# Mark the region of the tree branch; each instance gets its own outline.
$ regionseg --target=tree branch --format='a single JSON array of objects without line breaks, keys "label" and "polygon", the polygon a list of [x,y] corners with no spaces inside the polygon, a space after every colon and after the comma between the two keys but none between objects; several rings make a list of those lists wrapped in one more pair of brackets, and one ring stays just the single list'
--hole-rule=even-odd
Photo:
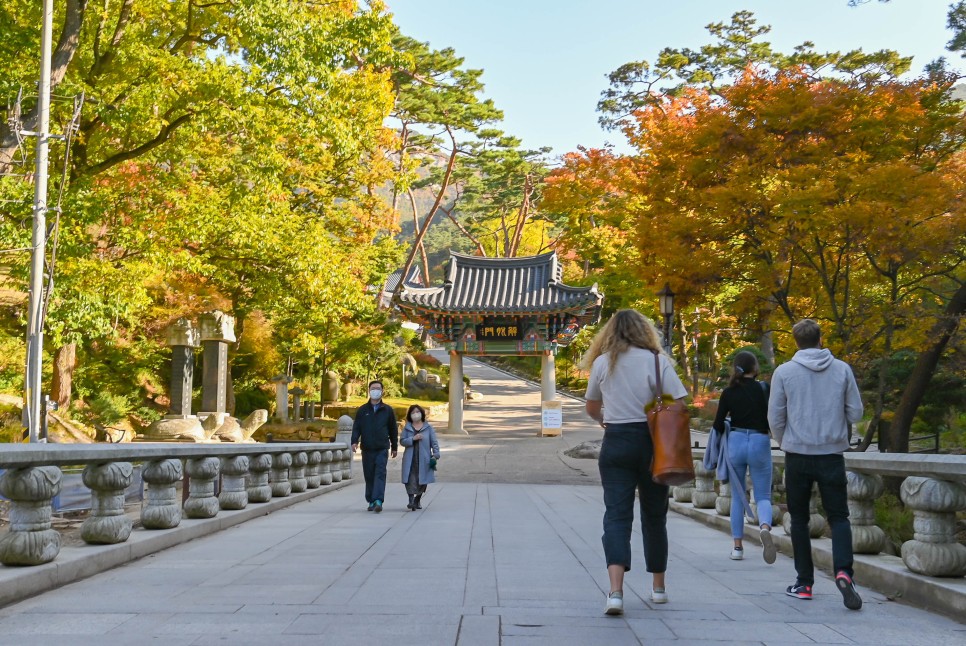
[{"label": "tree branch", "polygon": [[106,17],[99,23],[97,36],[95,40],[95,57],[86,79],[90,84],[115,57],[117,49],[123,38],[126,28],[130,21],[134,0],[124,0],[120,8],[117,23],[111,40],[103,54],[98,55],[99,36],[106,21]]},{"label": "tree branch", "polygon": [[82,175],[95,175],[123,162],[140,156],[161,145],[166,142],[177,128],[190,121],[194,116],[194,112],[188,112],[165,125],[154,138],[132,149],[117,153],[96,164],[88,167],[77,174]]}]

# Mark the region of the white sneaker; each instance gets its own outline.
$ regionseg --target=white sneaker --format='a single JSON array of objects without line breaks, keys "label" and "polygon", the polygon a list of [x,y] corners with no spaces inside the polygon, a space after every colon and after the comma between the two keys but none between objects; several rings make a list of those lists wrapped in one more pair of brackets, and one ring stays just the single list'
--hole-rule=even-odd
[{"label": "white sneaker", "polygon": [[623,597],[622,592],[616,591],[610,593],[607,598],[605,609],[605,614],[614,616],[618,615],[622,615],[624,611],[623,606]]},{"label": "white sneaker", "polygon": [[743,560],[744,556],[743,548],[734,547],[730,555],[730,560]]},{"label": "white sneaker", "polygon": [[770,530],[763,528],[760,531],[760,537],[763,548],[763,559],[767,564],[771,564],[775,563],[777,555],[777,550]]},{"label": "white sneaker", "polygon": [[656,604],[663,604],[668,603],[668,596],[664,588],[660,588],[658,589],[653,589],[651,593],[651,601]]}]

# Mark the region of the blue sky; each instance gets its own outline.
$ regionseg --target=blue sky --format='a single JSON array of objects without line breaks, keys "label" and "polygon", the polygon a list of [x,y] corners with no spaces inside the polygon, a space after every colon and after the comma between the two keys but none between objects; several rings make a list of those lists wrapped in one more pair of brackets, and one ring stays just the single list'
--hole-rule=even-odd
[{"label": "blue sky", "polygon": [[711,41],[704,27],[711,22],[728,21],[733,12],[744,9],[754,12],[760,23],[773,26],[768,39],[778,51],[788,51],[808,39],[821,51],[894,49],[907,56],[914,56],[913,70],[918,71],[929,61],[944,55],[958,69],[966,68],[966,61],[944,50],[952,35],[946,28],[946,12],[950,0],[896,0],[883,4],[876,1],[851,9],[847,0],[551,0],[386,0],[402,32],[438,48],[453,47],[469,68],[483,68],[486,93],[505,114],[503,127],[529,147],[551,146],[558,155],[580,146],[597,147],[609,141],[624,151],[621,133],[602,131],[597,124],[596,103],[607,84],[606,75],[625,62],[643,59],[653,62],[663,47],[698,47]]}]

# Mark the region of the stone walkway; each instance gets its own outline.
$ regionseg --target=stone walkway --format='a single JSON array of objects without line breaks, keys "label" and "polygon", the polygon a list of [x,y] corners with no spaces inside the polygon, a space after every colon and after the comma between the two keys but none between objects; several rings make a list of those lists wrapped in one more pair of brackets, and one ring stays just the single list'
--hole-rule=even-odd
[{"label": "stone walkway", "polygon": [[469,360],[466,370],[486,398],[467,407],[468,437],[441,436],[440,482],[430,487],[421,512],[407,512],[399,473],[401,460],[391,461],[386,510],[380,514],[366,512],[360,475],[347,487],[0,610],[0,644],[232,644],[526,645],[705,643],[766,644],[809,643],[966,644],[966,624],[888,600],[860,587],[866,605],[859,613],[846,610],[829,576],[819,574],[812,602],[788,598],[782,591],[795,577],[790,559],[780,555],[777,564],[767,567],[752,549],[744,562],[730,561],[727,535],[674,513],[669,516],[671,543],[667,606],[649,604],[639,533],[634,533],[634,567],[625,584],[626,615],[614,618],[602,616],[607,580],[600,540],[602,504],[593,462],[560,457],[562,449],[601,433],[574,413],[580,404],[568,404],[563,438],[537,438],[534,425],[539,391]]}]

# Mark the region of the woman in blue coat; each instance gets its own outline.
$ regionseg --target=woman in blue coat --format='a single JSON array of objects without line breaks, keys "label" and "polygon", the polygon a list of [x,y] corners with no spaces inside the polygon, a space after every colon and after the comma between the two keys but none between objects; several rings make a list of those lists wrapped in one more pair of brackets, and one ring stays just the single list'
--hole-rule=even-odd
[{"label": "woman in blue coat", "polygon": [[406,418],[406,422],[400,442],[406,449],[402,463],[402,482],[405,486],[409,499],[408,509],[412,511],[422,508],[420,503],[429,483],[435,482],[435,465],[440,456],[440,451],[433,426],[426,421],[426,411],[420,406],[415,404],[409,407]]}]

